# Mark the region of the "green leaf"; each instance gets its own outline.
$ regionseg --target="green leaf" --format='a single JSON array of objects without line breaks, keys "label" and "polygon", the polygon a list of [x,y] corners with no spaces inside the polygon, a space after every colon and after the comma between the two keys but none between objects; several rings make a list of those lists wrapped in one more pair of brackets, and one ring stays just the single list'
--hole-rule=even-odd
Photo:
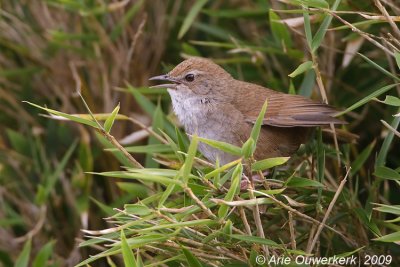
[{"label": "green leaf", "polygon": [[[317,32],[313,38],[311,45],[311,50],[313,53],[318,49],[321,44],[323,39],[332,20],[332,15],[328,14],[324,19],[319,28]],[[335,2],[334,3],[330,9],[332,11],[336,11],[337,7],[338,7],[341,0],[335,0]]]},{"label": "green leaf", "polygon": [[208,173],[204,176],[204,179],[209,179],[214,176],[215,176],[220,173],[225,171],[233,166],[234,166],[241,162],[241,159],[240,159],[233,161],[226,164],[220,167],[215,169],[212,171]]},{"label": "green leaf", "polygon": [[364,247],[365,246],[358,248],[352,251],[341,253],[337,255],[335,255],[337,259],[338,258],[343,258],[348,257],[363,249]]},{"label": "green leaf", "polygon": [[270,8],[269,15],[269,16],[271,31],[276,41],[279,45],[283,45],[284,48],[292,46],[292,42],[289,31],[288,30],[285,24],[280,21],[280,17],[271,9]]},{"label": "green leaf", "polygon": [[[250,136],[254,141],[257,144],[259,136],[260,131],[263,124],[264,119],[268,104],[268,99],[265,99],[265,101],[256,120],[251,132]],[[255,147],[254,148],[255,150]]]},{"label": "green leaf", "polygon": [[400,180],[400,173],[390,168],[383,166],[378,166],[375,170],[374,175],[380,178],[391,180]]},{"label": "green leaf", "polygon": [[380,236],[381,234],[379,229],[375,222],[372,220],[370,220],[367,214],[366,210],[365,210],[361,208],[355,208],[354,210],[361,222],[368,227],[375,236]]},{"label": "green leaf", "polygon": [[227,220],[222,230],[223,233],[229,236],[232,235],[232,230],[233,224],[231,220]]},{"label": "green leaf", "polygon": [[296,95],[296,90],[294,86],[293,81],[294,80],[290,79],[289,90],[288,89],[288,94],[295,95]]},{"label": "green leaf", "polygon": [[192,138],[192,140],[189,147],[188,152],[184,165],[182,166],[183,170],[182,171],[182,175],[184,183],[187,183],[189,178],[189,174],[190,174],[192,169],[194,158],[196,154],[198,143],[199,139],[197,135],[193,135]]},{"label": "green leaf", "polygon": [[351,169],[350,173],[352,176],[356,174],[361,168],[369,157],[374,147],[375,147],[376,141],[374,140],[373,142],[364,149],[352,163],[351,165]]},{"label": "green leaf", "polygon": [[128,244],[123,230],[121,232],[121,246],[123,259],[125,267],[135,267],[137,266],[132,249],[130,248]]},{"label": "green leaf", "polygon": [[[227,201],[232,201],[234,197],[236,192],[239,192],[240,184],[241,179],[243,170],[243,166],[240,162],[234,170],[232,176],[232,180],[231,185],[228,191],[225,196],[224,200]],[[223,218],[228,214],[228,210],[229,210],[228,206],[224,204],[222,204],[219,209],[218,212],[218,216],[219,218]]]},{"label": "green leaf", "polygon": [[[386,159],[389,151],[391,147],[391,144],[393,140],[394,136],[394,132],[392,131],[390,131],[386,136],[376,159],[375,166],[381,166],[385,165]],[[396,116],[398,117],[394,117],[390,125],[392,128],[397,129],[400,123],[400,116]],[[400,114],[400,107],[397,112],[399,112]]]},{"label": "green leaf", "polygon": [[241,148],[230,144],[225,142],[208,139],[200,137],[198,137],[199,141],[200,141],[211,146],[227,153],[239,156],[241,155]]},{"label": "green leaf", "polygon": [[182,250],[190,267],[203,267],[203,266],[199,260],[187,249],[183,247],[182,246]]},{"label": "green leaf", "polygon": [[46,264],[52,255],[53,249],[54,241],[50,241],[40,249],[40,250],[37,254],[33,262],[32,267],[40,267],[47,266]]},{"label": "green leaf", "polygon": [[193,5],[191,9],[185,18],[181,27],[178,34],[178,39],[181,39],[189,29],[190,27],[193,23],[198,14],[203,7],[208,1],[209,0],[197,0]]},{"label": "green leaf", "polygon": [[198,220],[190,221],[178,222],[165,224],[161,224],[146,228],[142,229],[132,229],[133,232],[143,233],[148,232],[152,232],[164,229],[180,228],[196,226],[203,226],[213,224],[217,223],[216,222],[210,219],[196,219]]},{"label": "green leaf", "polygon": [[148,207],[142,204],[125,204],[124,207],[125,212],[127,212],[127,213],[141,216],[145,216],[151,214],[152,212]]},{"label": "green leaf", "polygon": [[254,139],[250,137],[243,145],[242,148],[242,156],[246,159],[250,158],[253,154],[256,148],[256,145]]},{"label": "green leaf", "polygon": [[388,213],[389,213],[397,215],[400,215],[400,205],[391,205],[377,204],[375,204],[380,206],[373,209],[379,211],[381,212]]},{"label": "green leaf", "polygon": [[159,208],[163,207],[165,202],[168,198],[175,188],[175,184],[169,184],[162,194],[162,195],[159,200],[158,207]]},{"label": "green leaf", "polygon": [[375,91],[369,95],[365,97],[349,107],[345,110],[336,114],[335,117],[337,117],[345,114],[367,103],[372,99],[377,97],[393,88],[394,87],[398,85],[399,84],[391,84],[393,85],[388,85],[381,88]]},{"label": "green leaf", "polygon": [[385,235],[371,240],[377,241],[384,242],[400,242],[400,231],[395,232],[387,235]]},{"label": "green leaf", "polygon": [[400,70],[400,53],[398,52],[394,52],[395,59],[398,67]]},{"label": "green leaf", "polygon": [[115,119],[118,114],[120,107],[120,105],[118,104],[107,119],[106,120],[104,124],[104,128],[107,133],[109,133],[114,123]]},{"label": "green leaf", "polygon": [[293,78],[311,69],[313,65],[312,61],[306,61],[299,65],[293,72],[288,75],[289,77]]},{"label": "green leaf", "polygon": [[308,9],[307,11],[308,6],[304,5],[302,5],[304,21],[304,26],[305,34],[308,46],[311,48],[312,40],[313,39],[312,35],[310,19]]},{"label": "green leaf", "polygon": [[360,53],[356,53],[358,54],[371,65],[386,75],[398,81],[400,81],[400,77],[396,76],[398,75],[393,74],[382,67],[367,57]]},{"label": "green leaf", "polygon": [[297,187],[295,188],[304,187],[323,187],[325,186],[321,183],[317,181],[306,178],[296,177],[291,177],[285,184],[286,186],[291,187]]},{"label": "green leaf", "polygon": [[382,101],[378,100],[378,101],[387,105],[400,107],[400,98],[394,96],[388,95],[387,95],[384,101]]},{"label": "green leaf", "polygon": [[118,182],[117,185],[120,189],[128,193],[133,198],[145,199],[148,195],[148,189],[147,187],[143,185],[138,183],[124,182]]},{"label": "green leaf", "polygon": [[242,241],[244,241],[252,245],[255,243],[259,244],[264,245],[275,247],[279,247],[279,244],[271,240],[263,238],[256,236],[250,236],[244,235],[234,234],[230,236],[233,238]]},{"label": "green leaf", "polygon": [[298,92],[298,94],[309,98],[311,97],[312,91],[315,85],[316,81],[316,75],[314,69],[310,69],[310,70],[306,72],[303,79],[299,89]]},{"label": "green leaf", "polygon": [[28,265],[31,251],[31,247],[32,243],[30,238],[29,240],[26,241],[22,250],[15,262],[14,267],[27,267]]},{"label": "green leaf", "polygon": [[324,0],[289,0],[289,4],[290,3],[294,5],[300,5],[304,6],[304,5],[312,7],[321,8],[329,8],[329,4]]},{"label": "green leaf", "polygon": [[285,163],[289,160],[290,157],[278,157],[274,158],[271,158],[258,161],[252,164],[252,166],[251,166],[253,171],[259,171],[269,169],[279,165],[281,165]]},{"label": "green leaf", "polygon": [[[172,150],[170,146],[163,144],[154,144],[150,145],[138,146],[133,146],[125,147],[126,151],[130,152],[131,153],[143,153],[150,154],[159,153],[172,152]],[[104,149],[107,151],[120,151],[116,148],[111,148],[109,149]]]},{"label": "green leaf", "polygon": [[106,205],[92,197],[90,197],[90,200],[96,204],[101,210],[102,211],[108,216],[111,216],[116,213],[115,212],[112,207]]},{"label": "green leaf", "polygon": [[95,121],[80,118],[80,117],[64,113],[51,109],[45,108],[27,101],[22,101],[37,108],[41,109],[51,114],[65,118],[76,122],[94,127],[94,128],[98,128],[98,126]]},{"label": "green leaf", "polygon": [[142,173],[137,173],[125,171],[115,171],[113,172],[101,172],[103,173],[87,172],[89,173],[103,176],[107,176],[116,178],[135,179],[150,182],[154,182],[168,185],[172,183],[172,184],[181,185],[180,181],[164,177],[150,174]]}]

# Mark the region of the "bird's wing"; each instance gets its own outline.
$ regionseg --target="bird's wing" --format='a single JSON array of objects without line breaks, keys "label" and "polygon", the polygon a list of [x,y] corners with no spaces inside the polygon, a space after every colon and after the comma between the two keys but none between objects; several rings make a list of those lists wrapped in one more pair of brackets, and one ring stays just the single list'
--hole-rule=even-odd
[{"label": "bird's wing", "polygon": [[[265,91],[257,90],[256,95],[253,95],[252,99],[257,99],[254,104],[249,109],[248,105],[243,105],[237,104],[245,108],[239,108],[247,121],[254,123],[257,118],[265,99],[268,99],[268,104],[266,114],[265,113],[264,125],[269,125],[279,127],[313,127],[334,124],[343,124],[347,123],[334,117],[333,117],[337,112],[334,108],[326,104],[316,102],[302,96],[285,94],[266,89]],[[246,100],[238,100],[241,102]]]}]

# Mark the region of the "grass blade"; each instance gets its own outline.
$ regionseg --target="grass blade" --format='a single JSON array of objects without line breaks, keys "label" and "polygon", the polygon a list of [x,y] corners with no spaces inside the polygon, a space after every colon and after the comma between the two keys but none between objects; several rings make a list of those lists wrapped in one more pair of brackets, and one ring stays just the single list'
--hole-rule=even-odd
[{"label": "grass blade", "polygon": [[369,95],[365,97],[349,107],[345,110],[336,114],[335,117],[337,117],[345,114],[349,112],[362,106],[367,103],[374,98],[375,98],[383,94],[388,91],[394,87],[398,85],[399,84],[391,84],[393,85],[388,85],[381,88],[375,91]]},{"label": "grass blade", "polygon": [[29,240],[25,242],[24,246],[15,263],[14,267],[28,267],[29,260],[30,256],[32,243],[30,238]]},{"label": "grass blade", "polygon": [[288,75],[289,77],[293,78],[311,69],[313,64],[312,61],[306,61],[298,66],[293,72]]},{"label": "grass blade", "polygon": [[194,159],[197,149],[199,139],[197,135],[193,135],[192,138],[192,140],[189,147],[187,156],[184,165],[181,167],[183,168],[182,173],[183,181],[185,184],[187,183],[189,178],[189,174],[191,173],[192,168]]},{"label": "grass blade", "polygon": [[185,18],[181,27],[178,34],[178,39],[181,39],[186,33],[189,29],[190,27],[193,23],[196,17],[205,4],[209,1],[207,0],[197,0],[191,9],[188,14]]},{"label": "grass blade", "polygon": [[115,109],[114,109],[110,115],[106,120],[104,124],[104,128],[107,133],[109,133],[113,125],[120,108],[120,104],[119,103]]},{"label": "grass blade", "polygon": [[130,248],[128,244],[123,230],[121,232],[121,246],[123,259],[125,267],[135,267],[137,266],[132,249]]},{"label": "grass blade", "polygon": [[282,165],[288,161],[290,157],[277,157],[275,158],[271,158],[258,161],[252,164],[252,171],[260,171],[272,168],[276,166]]},{"label": "grass blade", "polygon": [[[313,39],[311,45],[311,50],[313,53],[318,49],[322,42],[329,26],[332,20],[332,15],[328,14],[324,19],[318,30]],[[340,3],[340,0],[336,0],[332,6],[331,11],[336,11],[336,10]]]}]

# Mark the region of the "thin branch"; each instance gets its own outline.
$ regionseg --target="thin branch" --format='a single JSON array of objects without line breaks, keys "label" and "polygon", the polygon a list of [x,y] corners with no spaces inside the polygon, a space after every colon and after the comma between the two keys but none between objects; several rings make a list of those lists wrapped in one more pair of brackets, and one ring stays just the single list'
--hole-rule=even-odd
[{"label": "thin branch", "polygon": [[400,31],[396,24],[394,23],[393,19],[388,13],[386,9],[379,0],[374,0],[374,2],[375,4],[384,16],[385,17],[392,28],[395,35],[400,39]]},{"label": "thin branch", "polygon": [[394,53],[378,42],[374,39],[368,34],[362,31],[353,25],[336,14],[336,13],[329,10],[324,10],[339,20],[346,25],[350,27],[353,32],[355,32],[359,34],[366,39],[376,46],[390,54],[392,56],[394,56]]},{"label": "thin branch", "polygon": [[391,131],[398,137],[400,138],[400,132],[399,132],[390,125],[385,121],[384,120],[380,120],[386,128],[387,128]]},{"label": "thin branch", "polygon": [[294,250],[296,250],[296,241],[295,236],[296,236],[294,227],[293,218],[292,212],[288,211],[289,221],[289,228],[290,234],[291,248]]},{"label": "thin branch", "polygon": [[311,253],[313,250],[321,232],[333,208],[335,204],[337,199],[342,191],[346,182],[347,182],[347,178],[350,172],[351,168],[352,167],[349,167],[346,174],[344,178],[341,182],[332,200],[329,205],[321,224],[320,224],[314,237],[311,244],[310,248],[307,249],[307,253]]}]

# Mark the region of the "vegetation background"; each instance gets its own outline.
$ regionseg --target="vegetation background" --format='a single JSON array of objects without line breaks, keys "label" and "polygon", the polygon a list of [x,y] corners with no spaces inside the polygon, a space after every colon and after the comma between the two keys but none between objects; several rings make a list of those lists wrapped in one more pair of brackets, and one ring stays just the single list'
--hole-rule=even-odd
[{"label": "vegetation background", "polygon": [[[81,262],[97,266],[176,266],[180,264],[194,266],[257,266],[256,256],[313,254],[321,256],[352,255],[365,259],[366,255],[386,255],[375,264],[390,265],[386,256],[390,254],[392,267],[399,263],[400,222],[400,162],[398,125],[400,120],[400,53],[400,3],[394,0],[352,1],[341,0],[254,0],[196,1],[132,0],[114,1],[92,0],[3,0],[0,14],[0,266],[73,266]],[[359,135],[357,142],[339,143],[335,149],[334,142],[321,138],[321,131],[287,163],[270,170],[266,185],[250,192],[237,190],[242,171],[241,161],[222,168],[196,158],[196,142],[188,140],[178,128],[165,90],[148,88],[148,78],[166,72],[189,55],[208,57],[220,64],[235,77],[281,91],[295,93],[326,101],[344,111],[342,118],[350,123],[337,131],[338,139],[351,137],[350,132]],[[255,170],[262,170],[284,163],[285,158],[255,163]],[[116,148],[118,140],[146,169],[136,169],[134,160]],[[23,101],[62,112],[49,119],[47,113]],[[231,148],[251,161],[251,150]],[[87,114],[70,118],[76,122],[61,121],[65,114]],[[79,92],[100,124],[95,124]],[[228,150],[227,144],[214,144]]]}]

